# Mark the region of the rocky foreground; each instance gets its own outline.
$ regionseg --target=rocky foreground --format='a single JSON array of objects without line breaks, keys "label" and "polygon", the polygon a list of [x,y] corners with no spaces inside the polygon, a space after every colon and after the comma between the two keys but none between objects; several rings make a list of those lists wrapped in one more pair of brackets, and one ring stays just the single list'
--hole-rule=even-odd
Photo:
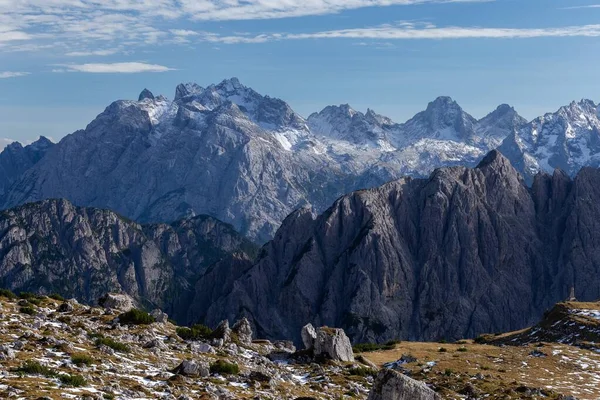
[{"label": "rocky foreground", "polygon": [[[89,307],[72,300],[24,294],[18,298],[7,291],[2,291],[0,297],[0,397],[20,399],[290,399],[316,399],[367,398],[377,375],[377,368],[361,357],[362,362],[355,361],[350,341],[341,329],[306,327],[303,333],[309,348],[298,352],[291,342],[274,342],[253,339],[249,323],[243,319],[231,327],[225,321],[213,331],[200,325],[189,328],[178,327],[168,320],[166,314],[157,310],[149,314],[134,308],[130,297],[119,295],[109,295],[100,300],[101,307]],[[400,390],[408,394],[423,393],[432,399],[437,398],[434,392],[423,385],[395,373],[378,380],[372,396],[374,400],[390,398],[389,394]]]},{"label": "rocky foreground", "polygon": [[[29,399],[291,399],[301,400],[324,399],[415,400],[465,399],[540,399],[573,400],[597,399],[600,395],[600,353],[585,346],[592,336],[585,336],[586,342],[566,341],[599,327],[600,305],[593,303],[571,303],[557,306],[560,310],[569,309],[558,317],[554,311],[547,315],[561,330],[546,342],[536,342],[530,333],[547,324],[547,320],[528,331],[452,343],[391,342],[384,345],[364,344],[353,347],[343,330],[309,325],[302,328],[303,349],[296,349],[290,341],[254,340],[250,324],[244,318],[231,326],[225,321],[213,330],[201,325],[178,327],[162,311],[156,310],[149,314],[136,308],[132,300],[124,295],[106,295],[93,307],[55,296],[48,297],[25,293],[18,296],[0,289],[0,398]],[[572,324],[576,320],[587,324]]]}]

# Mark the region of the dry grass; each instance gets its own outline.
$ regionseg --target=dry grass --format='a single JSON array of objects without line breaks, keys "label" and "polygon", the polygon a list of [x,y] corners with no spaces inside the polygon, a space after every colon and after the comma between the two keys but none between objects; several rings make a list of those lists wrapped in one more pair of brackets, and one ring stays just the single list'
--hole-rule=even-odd
[{"label": "dry grass", "polygon": [[[401,358],[403,354],[409,354],[416,358],[416,362],[403,365],[415,378],[436,386],[444,397],[450,399],[459,398],[459,393],[470,385],[483,393],[489,394],[488,399],[525,399],[538,397],[528,397],[522,391],[526,388],[543,390],[548,398],[557,398],[559,394],[574,395],[580,399],[598,399],[600,395],[600,354],[571,346],[557,344],[531,345],[520,347],[480,345],[468,340],[467,344],[443,344],[448,352],[439,352],[440,344],[405,342],[399,344],[395,350],[362,354],[364,357],[381,366],[386,363],[393,362]],[[545,357],[535,357],[530,355],[536,349],[548,355]],[[426,362],[436,362],[431,371],[427,372]],[[458,349],[465,347],[466,351]]]}]

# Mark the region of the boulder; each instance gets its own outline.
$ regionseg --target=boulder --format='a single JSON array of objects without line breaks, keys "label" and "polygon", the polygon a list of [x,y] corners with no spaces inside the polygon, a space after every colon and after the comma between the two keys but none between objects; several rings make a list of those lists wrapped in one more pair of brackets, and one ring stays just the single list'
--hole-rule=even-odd
[{"label": "boulder", "polygon": [[441,400],[441,397],[435,392],[424,384],[393,370],[385,369],[378,374],[373,387],[369,395],[368,400]]},{"label": "boulder", "polygon": [[15,353],[13,349],[12,349],[7,345],[0,345],[0,361],[10,360],[15,358]]},{"label": "boulder", "polygon": [[216,352],[212,346],[206,343],[202,342],[198,342],[196,343],[192,343],[190,346],[191,351],[195,353],[201,353],[216,354]]},{"label": "boulder", "polygon": [[165,313],[159,309],[154,309],[150,314],[151,316],[155,318],[156,322],[161,323],[167,323],[168,321],[168,314]]},{"label": "boulder", "polygon": [[129,311],[135,307],[134,301],[129,295],[123,294],[108,293],[102,297],[98,300],[98,304],[103,307],[107,309],[120,311],[125,312]]},{"label": "boulder", "polygon": [[238,337],[240,343],[244,345],[252,345],[253,335],[252,328],[249,322],[246,318],[242,318],[242,319],[236,322],[232,328],[232,330]]},{"label": "boulder", "polygon": [[63,302],[58,308],[58,312],[64,313],[73,312],[74,310],[74,305],[69,302]]},{"label": "boulder", "polygon": [[159,338],[153,338],[145,343],[142,348],[149,349],[156,349],[163,350],[168,348],[164,341]]},{"label": "boulder", "polygon": [[172,372],[180,375],[192,377],[208,377],[210,374],[210,364],[203,362],[199,362],[191,360],[185,360],[175,368]]},{"label": "boulder", "polygon": [[327,357],[335,361],[342,361],[347,362],[354,361],[354,357],[351,342],[342,329],[322,327],[317,330],[317,335],[314,347],[314,355]]},{"label": "boulder", "polygon": [[229,326],[228,320],[224,320],[216,328],[211,335],[211,339],[212,339],[216,342],[222,341],[221,345],[229,343],[231,340],[231,334],[232,332]]},{"label": "boulder", "polygon": [[306,350],[310,350],[313,349],[317,337],[317,333],[313,325],[309,323],[303,327],[301,333],[302,341]]}]

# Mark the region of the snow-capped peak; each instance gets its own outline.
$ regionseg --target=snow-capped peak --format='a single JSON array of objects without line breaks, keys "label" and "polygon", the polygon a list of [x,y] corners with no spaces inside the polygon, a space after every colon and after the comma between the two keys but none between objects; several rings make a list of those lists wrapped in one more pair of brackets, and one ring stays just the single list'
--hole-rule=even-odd
[{"label": "snow-capped peak", "polygon": [[177,85],[175,96],[175,101],[180,100],[188,96],[201,93],[205,89],[195,83],[184,83]]},{"label": "snow-capped peak", "polygon": [[466,143],[472,143],[475,129],[476,120],[464,111],[452,98],[446,96],[442,96],[429,103],[426,110],[417,114],[402,126],[402,134],[397,138],[402,144],[412,143],[425,138],[444,140],[449,140]]}]

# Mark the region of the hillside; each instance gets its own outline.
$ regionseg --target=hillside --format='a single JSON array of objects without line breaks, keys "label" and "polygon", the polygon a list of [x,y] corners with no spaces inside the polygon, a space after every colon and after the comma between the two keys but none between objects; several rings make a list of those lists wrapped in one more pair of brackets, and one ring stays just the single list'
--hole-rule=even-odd
[{"label": "hillside", "polygon": [[[309,351],[294,348],[290,342],[260,340],[254,337],[248,323],[240,321],[231,327],[222,324],[214,330],[201,326],[192,329],[175,326],[162,312],[154,311],[150,314],[132,308],[131,299],[121,295],[106,295],[102,307],[90,307],[54,295],[47,297],[24,293],[19,297],[3,289],[0,294],[0,394],[4,398],[36,399],[165,399],[294,399],[315,400],[367,399],[373,385],[380,387],[378,368],[391,369],[411,378],[409,387],[430,392],[410,400],[433,399],[434,391],[443,399],[518,399],[591,400],[600,397],[600,356],[597,352],[561,343],[540,343],[515,346],[501,346],[462,341],[453,344],[443,343],[396,342],[384,346],[387,350],[355,354],[355,361],[337,361],[325,358],[314,358]],[[357,351],[373,345],[355,347]],[[335,329],[321,328],[325,333]]]},{"label": "hillside", "polygon": [[521,331],[495,336],[482,336],[482,340],[489,343],[516,346],[542,342],[563,343],[596,351],[600,350],[600,303],[594,302],[575,302],[559,303],[545,313],[541,322],[535,326]]}]

